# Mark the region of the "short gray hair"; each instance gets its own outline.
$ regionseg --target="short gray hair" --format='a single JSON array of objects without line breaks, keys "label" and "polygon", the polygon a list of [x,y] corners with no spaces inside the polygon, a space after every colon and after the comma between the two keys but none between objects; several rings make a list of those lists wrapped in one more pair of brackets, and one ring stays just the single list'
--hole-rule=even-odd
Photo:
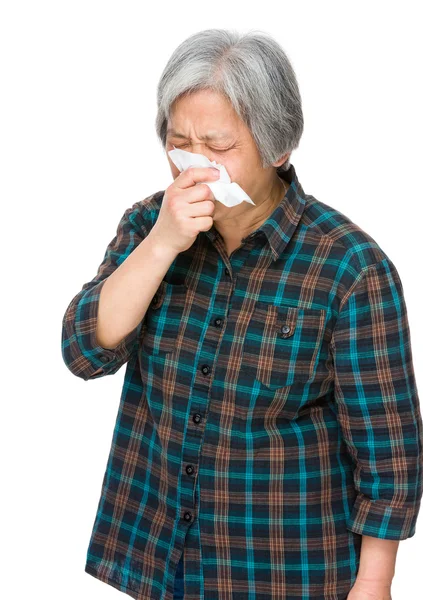
[{"label": "short gray hair", "polygon": [[157,101],[156,132],[164,149],[166,145],[166,132],[172,104],[178,98],[205,88],[221,94],[229,100],[237,114],[249,128],[262,160],[262,167],[266,169],[288,152],[288,158],[279,169],[286,170],[290,167],[290,156],[293,150],[298,147],[304,125],[300,94],[294,70],[286,53],[270,35],[260,30],[250,30],[244,34],[231,30],[213,28],[197,32],[186,39],[175,49],[167,63],[157,86]]}]

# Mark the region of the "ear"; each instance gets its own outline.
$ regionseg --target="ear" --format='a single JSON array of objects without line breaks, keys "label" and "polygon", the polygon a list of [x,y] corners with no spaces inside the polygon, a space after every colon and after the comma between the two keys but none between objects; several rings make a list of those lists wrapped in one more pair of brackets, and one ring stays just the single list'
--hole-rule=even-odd
[{"label": "ear", "polygon": [[290,154],[291,153],[286,153],[276,162],[272,163],[273,166],[278,167],[282,165],[288,158]]}]

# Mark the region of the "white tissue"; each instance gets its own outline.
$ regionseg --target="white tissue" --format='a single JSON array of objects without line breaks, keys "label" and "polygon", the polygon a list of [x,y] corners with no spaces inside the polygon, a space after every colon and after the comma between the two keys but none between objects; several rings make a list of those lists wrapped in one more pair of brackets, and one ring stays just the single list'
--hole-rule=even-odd
[{"label": "white tissue", "polygon": [[197,183],[205,183],[211,190],[216,200],[228,207],[232,207],[237,205],[244,201],[254,205],[255,204],[242,188],[236,183],[231,181],[226,169],[223,165],[216,163],[216,161],[210,161],[206,156],[197,153],[193,153],[180,149],[175,149],[168,152],[172,161],[181,172],[192,166],[203,167],[213,167],[219,169],[220,173],[220,179],[215,181],[206,181]]}]

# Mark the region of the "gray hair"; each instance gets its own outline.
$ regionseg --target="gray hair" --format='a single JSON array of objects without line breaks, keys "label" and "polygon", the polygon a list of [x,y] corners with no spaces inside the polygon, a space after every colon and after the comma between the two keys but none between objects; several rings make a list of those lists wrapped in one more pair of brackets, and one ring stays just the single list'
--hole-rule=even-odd
[{"label": "gray hair", "polygon": [[298,147],[304,125],[300,94],[295,73],[286,53],[270,35],[260,30],[250,30],[244,34],[231,30],[213,28],[197,32],[186,39],[175,49],[167,63],[157,86],[157,113],[155,125],[156,131],[164,149],[166,145],[166,132],[173,102],[178,98],[203,89],[208,89],[221,94],[228,99],[237,114],[248,127],[255,142],[262,161],[262,167],[266,169],[288,152],[288,158],[279,169],[286,170],[290,167],[290,156],[293,150]]}]

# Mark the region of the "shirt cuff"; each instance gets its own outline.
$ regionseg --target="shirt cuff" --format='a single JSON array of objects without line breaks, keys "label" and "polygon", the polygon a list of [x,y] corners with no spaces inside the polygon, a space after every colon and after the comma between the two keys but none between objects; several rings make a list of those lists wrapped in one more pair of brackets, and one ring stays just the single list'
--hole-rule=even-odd
[{"label": "shirt cuff", "polygon": [[129,358],[140,333],[144,319],[113,349],[107,349],[98,344],[96,337],[97,321],[100,293],[106,279],[103,279],[85,292],[78,301],[75,313],[75,337],[80,353],[78,360],[78,364],[73,366],[79,376],[86,380],[96,378],[115,373]]},{"label": "shirt cuff", "polygon": [[389,502],[381,499],[374,500],[367,497],[360,493],[358,493],[354,504],[346,525],[347,529],[359,534],[371,536],[384,539],[399,540],[403,540],[412,537],[415,533],[416,523],[419,510],[420,502],[412,504],[411,506],[401,508],[392,506]]}]

